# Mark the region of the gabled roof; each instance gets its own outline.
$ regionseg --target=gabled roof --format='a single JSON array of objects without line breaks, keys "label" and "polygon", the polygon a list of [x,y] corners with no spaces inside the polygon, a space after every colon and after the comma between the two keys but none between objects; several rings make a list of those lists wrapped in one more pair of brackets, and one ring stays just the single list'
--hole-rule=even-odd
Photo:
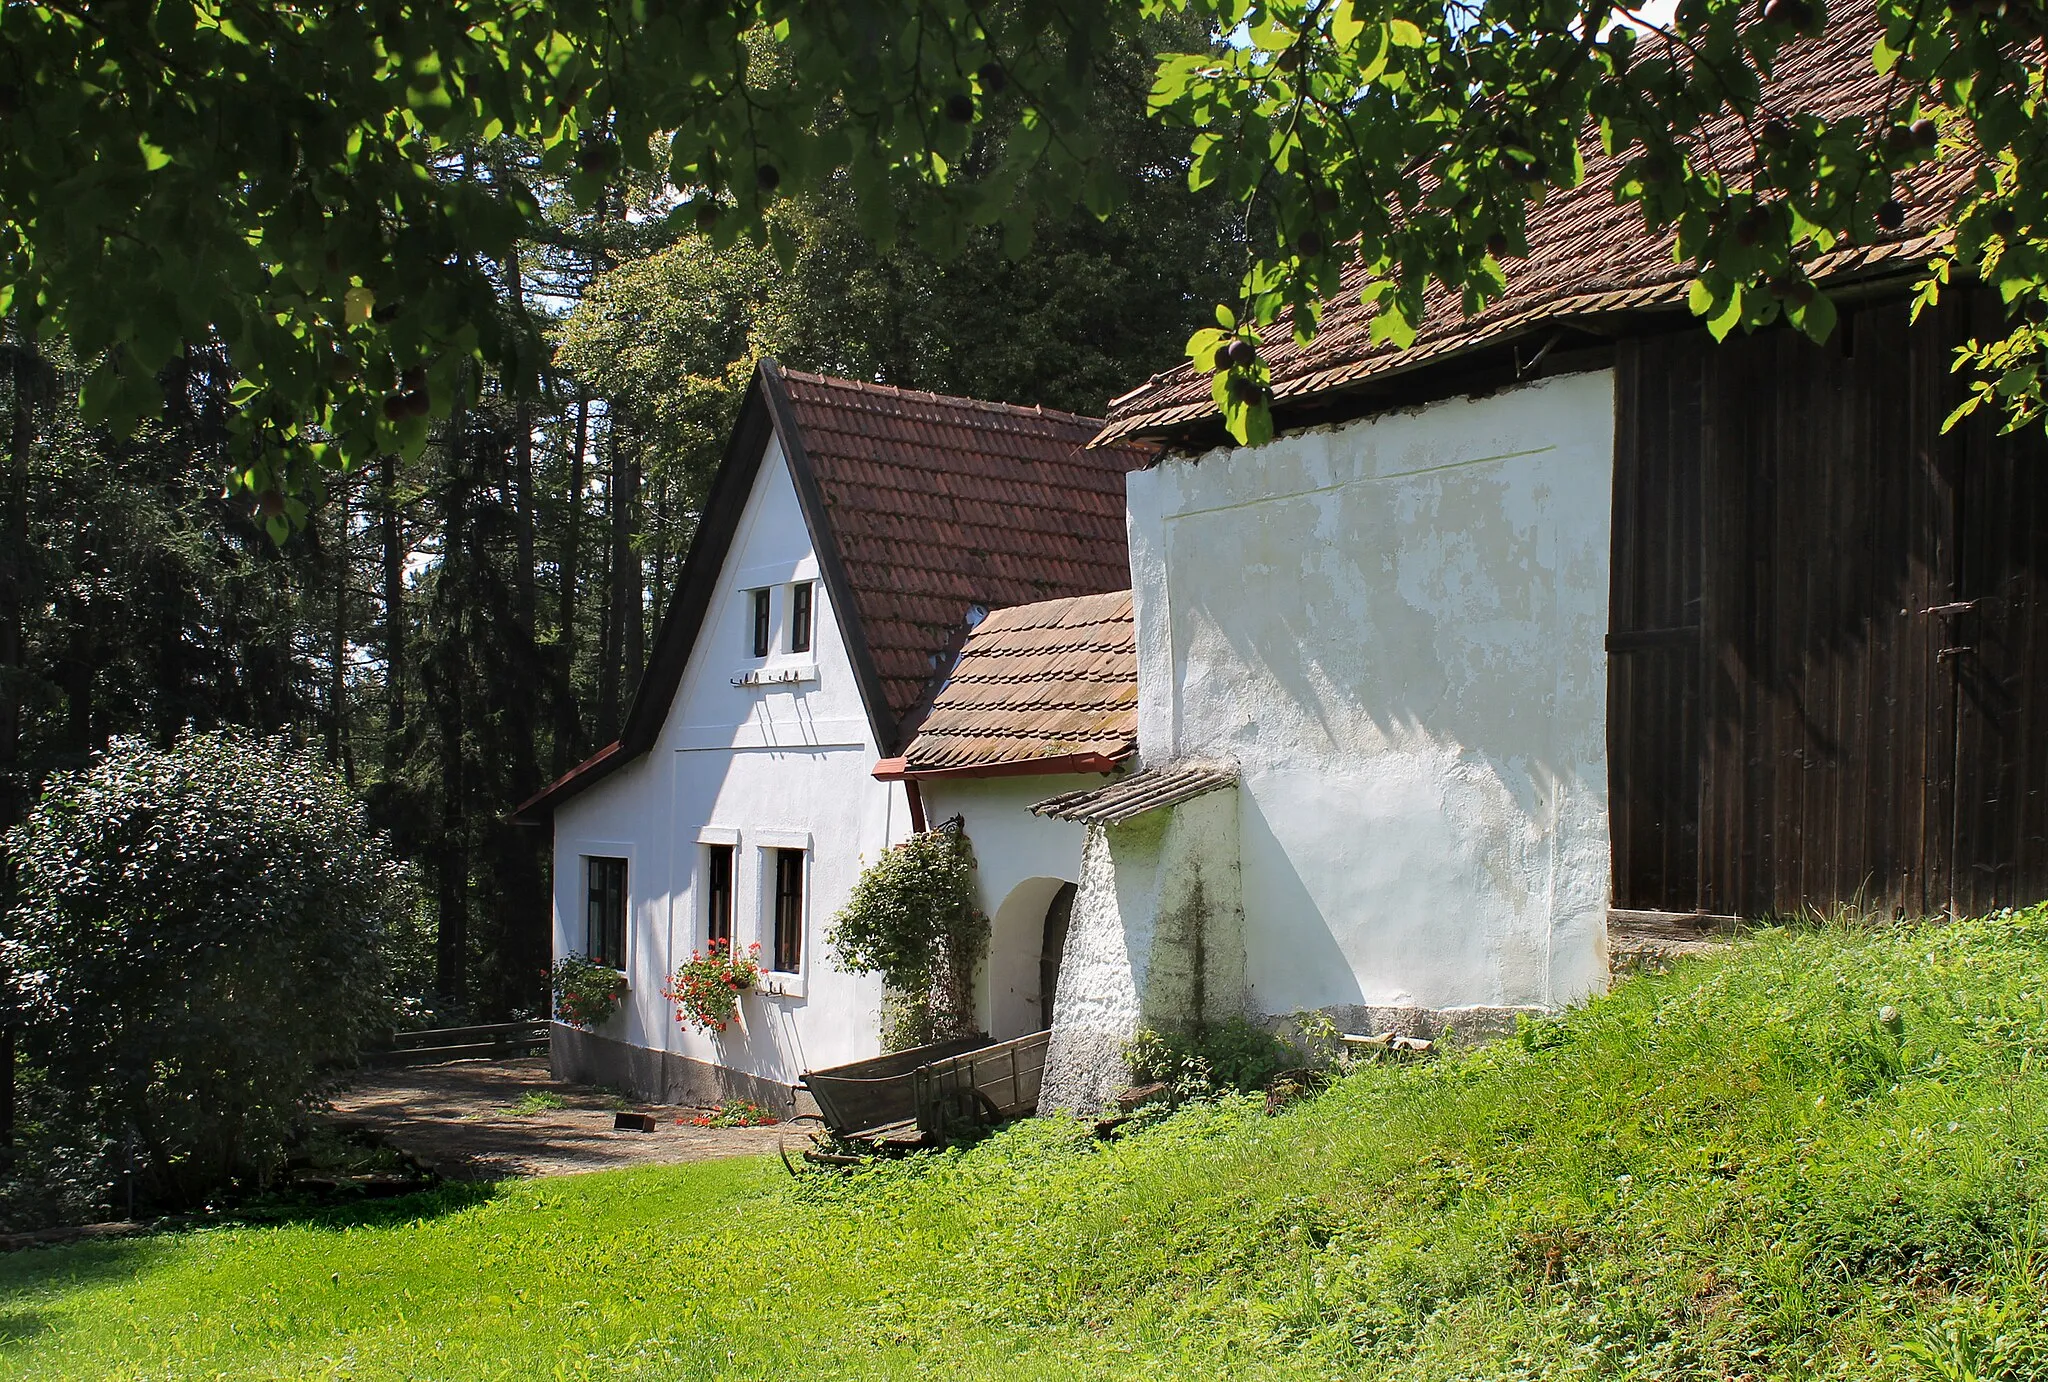
[{"label": "gabled roof", "polygon": [[[1358,300],[1365,273],[1356,260],[1344,270],[1342,290],[1327,305],[1321,332],[1306,349],[1296,346],[1286,325],[1268,329],[1261,354],[1271,369],[1276,422],[1286,426],[1288,410],[1328,413],[1341,403],[1339,396],[1393,375],[1539,333],[1548,339],[1561,326],[1592,323],[1647,309],[1683,310],[1694,267],[1673,260],[1674,235],[1646,233],[1638,206],[1616,204],[1610,191],[1619,162],[1591,143],[1583,182],[1570,190],[1552,192],[1527,218],[1528,257],[1506,261],[1507,292],[1476,317],[1464,317],[1458,296],[1433,283],[1425,295],[1426,317],[1412,345],[1404,350],[1370,341],[1371,311]],[[1874,70],[1871,51],[1881,32],[1870,0],[1830,5],[1824,34],[1789,44],[1765,90],[1764,105],[1773,112],[1812,112],[1832,119],[1857,114],[1880,120],[1903,94]],[[1872,244],[1839,249],[1808,267],[1813,277],[1837,280],[1915,267],[1939,246],[1934,232],[1946,206],[1973,171],[1960,160],[1947,165],[1924,163],[1896,190],[1908,213],[1902,229]],[[1146,437],[1183,442],[1222,439],[1209,376],[1184,363],[1114,401],[1099,443]],[[1726,118],[1709,128],[1716,149],[1748,149],[1750,140]]]},{"label": "gabled roof", "polygon": [[782,370],[773,359],[762,359],[753,378],[621,735],[517,809],[518,818],[534,820],[653,747],[708,612],[769,439],[780,441],[878,745],[887,753],[900,743],[968,632],[969,612],[1100,591],[1128,583],[1123,475],[1153,459],[1149,443],[1088,448],[1102,422],[1054,410],[984,402]]},{"label": "gabled roof", "polygon": [[1132,592],[1124,591],[1048,601],[993,612],[969,637],[955,666],[903,756],[877,765],[877,777],[987,776],[1070,771],[1106,771],[1135,751],[1137,734],[1137,667]]}]

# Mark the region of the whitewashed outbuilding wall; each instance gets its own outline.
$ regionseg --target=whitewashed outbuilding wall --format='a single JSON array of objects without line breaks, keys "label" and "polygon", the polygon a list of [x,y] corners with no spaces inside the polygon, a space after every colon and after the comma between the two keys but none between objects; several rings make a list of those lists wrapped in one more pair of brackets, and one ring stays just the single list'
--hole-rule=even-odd
[{"label": "whitewashed outbuilding wall", "polygon": [[[752,657],[750,589],[776,586],[774,647],[786,648],[786,584],[819,577],[817,560],[786,461],[771,439],[679,689],[652,751],[558,808],[555,820],[555,954],[584,948],[584,855],[628,857],[627,998],[623,1009],[595,1035],[657,1056],[616,1077],[643,1084],[664,1081],[670,1096],[713,1097],[722,1092],[715,1069],[787,1086],[807,1067],[829,1066],[878,1054],[881,981],[838,970],[823,935],[864,865],[910,832],[905,789],[870,776],[878,751],[826,585],[816,583],[812,653],[773,653],[765,666],[816,668],[809,678],[781,685],[735,687],[733,677],[764,662]],[[765,851],[779,846],[810,849],[803,974],[741,998],[741,1021],[720,1035],[680,1026],[662,992],[666,975],[706,941],[705,845],[735,843],[734,940],[739,949],[754,941],[769,951],[773,872]],[[723,1088],[752,1092],[743,1081]],[[691,1069],[707,1077],[689,1084]]]},{"label": "whitewashed outbuilding wall", "polygon": [[1609,873],[1604,639],[1608,626],[1613,420],[1612,375],[1598,371],[1281,437],[1258,448],[1222,448],[1128,476],[1128,514],[1140,664],[1140,757],[1151,765],[1189,758],[1236,762],[1241,775],[1237,812],[1250,1007],[1256,1011],[1556,1007],[1603,984]]}]

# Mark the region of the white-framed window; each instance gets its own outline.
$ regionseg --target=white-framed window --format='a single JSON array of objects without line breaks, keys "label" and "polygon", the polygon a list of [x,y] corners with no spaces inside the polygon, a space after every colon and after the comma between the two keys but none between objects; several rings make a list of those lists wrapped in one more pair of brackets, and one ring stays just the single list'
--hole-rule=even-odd
[{"label": "white-framed window", "polygon": [[814,605],[815,582],[803,581],[789,586],[789,628],[788,649],[793,654],[811,652],[813,643]]},{"label": "white-framed window", "polygon": [[697,901],[697,934],[701,936],[707,950],[716,943],[731,949],[739,942],[733,931],[737,908],[739,837],[737,830],[707,826],[698,834],[699,858]]},{"label": "white-framed window", "polygon": [[773,624],[772,587],[761,587],[749,591],[749,649],[754,658],[765,658],[769,656],[772,646]]},{"label": "white-framed window", "polygon": [[628,890],[628,860],[622,857],[585,854],[583,858],[585,878],[585,956],[592,961],[623,971],[626,967],[627,916],[629,911]]},{"label": "white-framed window", "polygon": [[811,944],[809,933],[812,853],[810,836],[806,832],[766,831],[752,835],[759,867],[760,934],[764,969],[777,978],[774,987],[785,993],[800,993]]}]

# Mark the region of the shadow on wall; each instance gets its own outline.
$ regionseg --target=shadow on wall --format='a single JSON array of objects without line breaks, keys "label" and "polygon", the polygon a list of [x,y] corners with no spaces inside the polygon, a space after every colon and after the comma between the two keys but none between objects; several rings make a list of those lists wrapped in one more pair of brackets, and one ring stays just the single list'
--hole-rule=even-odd
[{"label": "shadow on wall", "polygon": [[[1297,869],[1258,866],[1265,860],[1285,860],[1286,852],[1253,793],[1239,790],[1237,806],[1241,836],[1241,887],[1246,899],[1257,898],[1256,913],[1289,917],[1286,964],[1289,972],[1317,976],[1317,1007],[1359,1005],[1366,1000],[1352,959],[1339,944],[1334,929]],[[1261,992],[1262,971],[1271,970],[1271,962],[1252,934],[1246,934],[1248,1006],[1253,1013],[1273,1015],[1277,1008]],[[1289,1004],[1287,1012],[1300,1004]]]}]

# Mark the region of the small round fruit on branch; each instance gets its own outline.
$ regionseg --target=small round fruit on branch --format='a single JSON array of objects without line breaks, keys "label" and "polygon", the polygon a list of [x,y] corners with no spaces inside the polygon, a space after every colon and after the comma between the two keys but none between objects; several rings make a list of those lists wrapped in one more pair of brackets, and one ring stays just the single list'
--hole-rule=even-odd
[{"label": "small round fruit on branch", "polygon": [[1245,406],[1254,406],[1267,401],[1268,393],[1266,387],[1255,380],[1239,375],[1233,375],[1229,380],[1227,386],[1228,395],[1234,401]]},{"label": "small round fruit on branch", "polygon": [[1507,236],[1501,232],[1495,232],[1488,237],[1485,247],[1488,254],[1497,260],[1505,258],[1510,250],[1510,243]]},{"label": "small round fruit on branch", "polygon": [[944,107],[946,118],[954,123],[967,124],[973,121],[975,114],[975,106],[971,95],[964,92],[955,92],[947,96]]},{"label": "small round fruit on branch", "polygon": [[1297,255],[1303,258],[1314,258],[1320,256],[1326,248],[1326,242],[1321,231],[1313,227],[1302,229],[1294,238],[1293,247]]},{"label": "small round fruit on branch", "polygon": [[2001,207],[1993,210],[1989,217],[1990,230],[2004,238],[2012,238],[2018,232],[2018,222],[2016,214],[2008,208]]},{"label": "small round fruit on branch", "polygon": [[1815,299],[1815,288],[1811,281],[1803,275],[1795,273],[1786,273],[1773,278],[1769,285],[1772,292],[1779,298],[1797,307],[1805,307]]},{"label": "small round fruit on branch", "polygon": [[1256,348],[1249,340],[1239,337],[1225,342],[1218,350],[1216,356],[1217,366],[1222,369],[1245,368],[1255,364],[1257,356]]},{"label": "small round fruit on branch", "polygon": [[1764,121],[1758,132],[1758,141],[1766,148],[1782,151],[1790,147],[1794,141],[1796,132],[1790,123],[1780,118],[1773,117]]},{"label": "small round fruit on branch", "polygon": [[1922,118],[1911,125],[1910,134],[1915,144],[1920,148],[1926,150],[1933,150],[1939,142],[1939,127],[1933,119]]},{"label": "small round fruit on branch", "polygon": [[1906,217],[1905,206],[1895,198],[1885,200],[1876,210],[1875,217],[1877,223],[1883,230],[1896,231],[1904,225]]},{"label": "small round fruit on branch", "polygon": [[771,163],[761,163],[756,170],[756,184],[763,192],[773,192],[779,187],[781,179],[779,169]]},{"label": "small round fruit on branch", "polygon": [[998,94],[1005,90],[1007,85],[1007,73],[999,63],[992,61],[979,66],[975,75],[983,91],[989,94]]}]

